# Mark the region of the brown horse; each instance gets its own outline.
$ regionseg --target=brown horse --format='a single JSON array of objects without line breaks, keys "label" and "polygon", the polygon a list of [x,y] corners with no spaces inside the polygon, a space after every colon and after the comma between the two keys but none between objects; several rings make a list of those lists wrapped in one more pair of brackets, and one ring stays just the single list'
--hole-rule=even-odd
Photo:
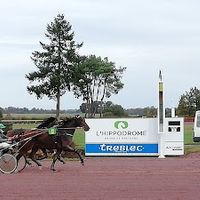
[{"label": "brown horse", "polygon": [[20,149],[20,155],[24,155],[27,154],[27,151],[32,150],[29,156],[30,158],[40,166],[41,166],[34,158],[35,153],[40,149],[56,150],[55,154],[53,156],[53,161],[51,165],[51,170],[55,171],[54,167],[55,163],[60,157],[62,151],[75,152],[79,157],[82,164],[83,165],[84,165],[84,161],[82,157],[79,152],[75,149],[73,148],[72,143],[73,145],[72,138],[76,128],[81,127],[85,130],[83,131],[87,131],[89,130],[89,126],[87,124],[84,119],[79,116],[77,116],[72,118],[68,118],[59,123],[56,127],[57,131],[56,135],[50,135],[49,136],[48,131],[40,129],[41,132],[35,132],[36,136],[33,136],[33,139],[32,139]]},{"label": "brown horse", "polygon": [[[21,140],[26,138],[29,137],[30,137],[38,133],[38,132],[34,130],[24,129],[20,128],[22,129],[16,129],[7,131],[6,137],[7,136],[9,138],[13,138],[13,140],[17,141],[18,143],[21,138]],[[35,128],[38,129],[44,129],[49,128],[57,124],[57,119],[54,117],[50,117],[48,118],[43,120],[42,123],[41,123]],[[41,159],[47,158],[47,152],[45,148],[43,148],[41,149],[44,155]],[[26,162],[30,165],[32,164],[26,160]],[[23,141],[22,144],[23,145],[24,145]],[[39,164],[38,161],[37,164]]]}]

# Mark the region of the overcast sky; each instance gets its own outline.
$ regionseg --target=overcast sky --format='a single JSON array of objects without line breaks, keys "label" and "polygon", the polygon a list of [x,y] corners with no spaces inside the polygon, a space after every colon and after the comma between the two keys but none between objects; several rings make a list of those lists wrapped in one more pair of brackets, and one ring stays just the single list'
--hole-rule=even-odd
[{"label": "overcast sky", "polygon": [[[114,61],[117,66],[128,67],[121,80],[125,85],[118,95],[112,96],[109,100],[116,104],[120,104],[125,108],[129,108],[151,106],[157,106],[157,95],[158,73],[160,68],[162,70],[165,87],[166,107],[172,107],[177,106],[180,96],[194,86],[200,87],[200,1],[196,0],[16,0],[1,1],[0,24],[1,28],[0,35],[0,87],[1,91],[0,106],[4,108],[10,106],[33,108],[31,107],[51,109],[55,109],[55,102],[46,98],[42,100],[37,100],[35,96],[28,94],[26,89],[28,82],[25,78],[25,74],[37,70],[30,58],[32,52],[36,50],[41,50],[39,41],[46,41],[45,34],[47,24],[51,22],[58,13],[65,15],[66,19],[70,22],[75,33],[75,38],[76,42],[84,42],[84,45],[80,51],[81,54],[88,55],[93,54],[103,57],[108,57],[110,61]],[[61,98],[61,109],[78,108],[83,101],[75,99],[72,94],[68,93]]]}]

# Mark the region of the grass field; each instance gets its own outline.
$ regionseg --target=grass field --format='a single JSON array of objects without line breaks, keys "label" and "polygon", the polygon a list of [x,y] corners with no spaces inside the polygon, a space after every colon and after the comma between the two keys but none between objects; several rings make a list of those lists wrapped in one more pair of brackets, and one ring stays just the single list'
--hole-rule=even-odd
[{"label": "grass field", "polygon": [[[3,118],[6,119],[21,120],[42,120],[46,118],[52,117],[56,117],[56,114],[11,114],[9,115],[3,114]],[[78,115],[76,114],[83,115],[82,113],[73,113],[69,114],[65,113],[67,114],[60,114],[60,116],[61,118],[73,116]]]},{"label": "grass field", "polygon": [[184,127],[184,136],[185,150],[185,154],[187,154],[196,152],[200,152],[200,142],[193,142],[193,124],[186,124]]},{"label": "grass field", "polygon": [[186,145],[193,144],[194,144],[193,139],[193,124],[188,124],[184,126],[184,141]]}]

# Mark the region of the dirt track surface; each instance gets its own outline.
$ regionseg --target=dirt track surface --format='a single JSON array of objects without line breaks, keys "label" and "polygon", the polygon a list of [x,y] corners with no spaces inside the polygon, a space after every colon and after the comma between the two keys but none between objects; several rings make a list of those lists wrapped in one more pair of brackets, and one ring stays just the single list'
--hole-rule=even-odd
[{"label": "dirt track surface", "polygon": [[7,200],[78,200],[133,200],[137,199],[154,200],[200,200],[200,154],[190,154],[189,156],[179,157],[170,157],[163,159],[159,159],[155,157],[124,157],[102,158],[86,158],[85,162],[85,166],[81,166],[79,161],[68,161],[65,165],[58,163],[56,166],[57,172],[53,172],[49,171],[50,161],[43,161],[43,167],[41,170],[36,167],[28,167],[20,173],[9,175],[0,174],[0,200]]}]

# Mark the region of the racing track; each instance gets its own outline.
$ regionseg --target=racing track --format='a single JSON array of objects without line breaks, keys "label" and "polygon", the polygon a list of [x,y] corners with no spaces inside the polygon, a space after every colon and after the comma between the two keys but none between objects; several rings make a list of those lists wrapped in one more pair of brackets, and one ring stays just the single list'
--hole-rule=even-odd
[{"label": "racing track", "polygon": [[3,200],[59,200],[112,200],[133,200],[137,199],[142,200],[164,200],[168,199],[173,200],[193,200],[200,199],[200,154],[190,154],[189,156],[177,157],[169,157],[165,159],[159,159],[155,157],[128,157],[96,158],[86,158],[85,162],[85,166],[81,166],[78,161],[69,161],[64,165],[59,162],[56,166],[57,172],[52,172],[49,170],[50,162],[46,161],[42,162],[44,166],[41,170],[36,167],[28,167],[20,173],[9,175],[0,174],[0,199]]}]

